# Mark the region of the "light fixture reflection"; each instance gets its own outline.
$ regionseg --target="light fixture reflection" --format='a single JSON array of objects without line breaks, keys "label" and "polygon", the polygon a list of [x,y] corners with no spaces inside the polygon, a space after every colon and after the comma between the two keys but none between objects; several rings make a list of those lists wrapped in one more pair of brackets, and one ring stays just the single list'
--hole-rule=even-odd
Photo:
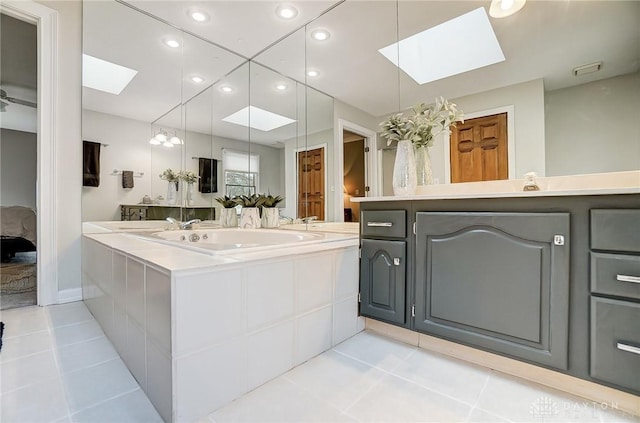
[{"label": "light fixture reflection", "polygon": [[191,79],[194,83],[199,83],[197,84],[204,82],[204,78],[203,78],[199,76],[195,76],[191,77]]},{"label": "light fixture reflection", "polygon": [[204,22],[208,20],[209,18],[208,14],[204,12],[196,10],[189,12],[189,15],[194,21],[199,22]]},{"label": "light fixture reflection", "polygon": [[176,40],[174,39],[168,39],[164,40],[164,42],[167,46],[172,48],[176,48],[180,47],[180,43]]},{"label": "light fixture reflection", "polygon": [[319,72],[314,70],[311,70],[307,72],[307,75],[310,77],[317,77],[319,74]]},{"label": "light fixture reflection", "polygon": [[183,144],[183,142],[175,133],[170,137],[166,130],[161,129],[149,140],[149,144],[154,145],[162,145],[168,148],[172,148],[177,145]]},{"label": "light fixture reflection", "polygon": [[492,0],[490,5],[489,12],[490,16],[494,18],[503,18],[514,14],[524,7],[526,0]]},{"label": "light fixture reflection", "polygon": [[322,29],[318,29],[311,32],[311,37],[316,40],[319,41],[323,41],[327,40],[330,36],[330,33],[326,30]]}]

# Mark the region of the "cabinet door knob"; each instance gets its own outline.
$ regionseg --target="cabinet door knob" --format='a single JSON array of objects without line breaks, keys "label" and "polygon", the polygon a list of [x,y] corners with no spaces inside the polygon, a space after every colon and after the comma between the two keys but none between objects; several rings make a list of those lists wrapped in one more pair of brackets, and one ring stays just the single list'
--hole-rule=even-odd
[{"label": "cabinet door knob", "polygon": [[554,239],[553,241],[554,245],[562,246],[565,242],[564,236],[562,235],[554,235]]},{"label": "cabinet door knob", "polygon": [[629,352],[640,355],[640,347],[635,346],[627,344],[621,342],[617,342],[617,348],[621,350]]},{"label": "cabinet door knob", "polygon": [[619,281],[624,282],[639,283],[640,285],[640,277],[636,276],[618,274],[616,276],[616,280]]},{"label": "cabinet door knob", "polygon": [[400,258],[395,258],[393,259],[393,263],[395,266],[399,266],[401,261]]}]

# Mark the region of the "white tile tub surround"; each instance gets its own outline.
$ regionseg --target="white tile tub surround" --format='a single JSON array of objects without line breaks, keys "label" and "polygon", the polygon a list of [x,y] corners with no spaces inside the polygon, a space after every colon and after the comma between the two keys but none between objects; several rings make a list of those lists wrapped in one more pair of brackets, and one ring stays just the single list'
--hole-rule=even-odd
[{"label": "white tile tub surround", "polygon": [[344,234],[344,240],[297,248],[275,248],[269,251],[234,256],[214,257],[148,242],[145,250],[139,242],[134,242],[129,250],[119,234],[95,234],[85,236],[83,243],[86,253],[83,286],[86,304],[112,340],[118,352],[165,421],[193,421],[332,347],[341,341],[364,329],[364,319],[357,316],[358,268],[358,239]]}]

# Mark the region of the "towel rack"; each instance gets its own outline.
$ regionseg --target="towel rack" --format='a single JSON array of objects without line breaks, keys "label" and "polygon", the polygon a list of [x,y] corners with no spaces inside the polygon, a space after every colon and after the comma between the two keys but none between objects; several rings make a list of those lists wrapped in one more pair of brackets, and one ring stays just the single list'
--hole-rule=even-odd
[{"label": "towel rack", "polygon": [[[123,171],[122,170],[114,169],[111,174],[112,175],[118,175],[122,174]],[[144,174],[144,172],[134,172],[134,177],[142,177]]]}]

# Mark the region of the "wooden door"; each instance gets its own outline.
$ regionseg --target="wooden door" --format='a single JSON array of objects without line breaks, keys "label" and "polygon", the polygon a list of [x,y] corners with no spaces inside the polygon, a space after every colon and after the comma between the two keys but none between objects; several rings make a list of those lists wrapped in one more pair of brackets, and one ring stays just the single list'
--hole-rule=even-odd
[{"label": "wooden door", "polygon": [[298,218],[303,218],[309,216],[317,216],[318,220],[325,220],[325,200],[324,147],[311,150],[298,152]]},{"label": "wooden door", "polygon": [[507,113],[466,120],[464,124],[458,124],[456,128],[452,128],[452,133],[450,139],[451,182],[468,182],[498,180],[508,179]]}]

